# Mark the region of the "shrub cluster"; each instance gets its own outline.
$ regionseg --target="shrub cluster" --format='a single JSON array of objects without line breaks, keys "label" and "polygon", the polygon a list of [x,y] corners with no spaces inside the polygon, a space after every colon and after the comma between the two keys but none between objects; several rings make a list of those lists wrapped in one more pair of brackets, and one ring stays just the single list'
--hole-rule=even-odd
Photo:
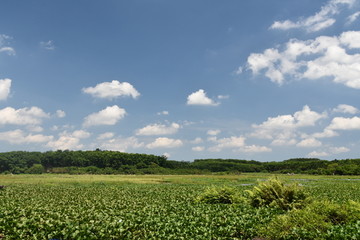
[{"label": "shrub cluster", "polygon": [[327,200],[317,201],[313,201],[305,191],[303,187],[296,184],[286,184],[275,177],[260,183],[251,190],[244,191],[248,196],[242,197],[243,193],[239,193],[236,189],[229,187],[213,187],[209,188],[196,199],[199,202],[216,204],[223,203],[227,204],[248,202],[253,207],[267,207],[280,209],[282,214],[276,216],[265,225],[258,226],[258,232],[262,239],[266,239],[270,240],[275,239],[321,239],[324,235],[328,234],[330,239],[332,239],[332,233],[331,229],[335,229],[339,225],[356,223],[360,218],[360,203],[350,201],[345,204],[339,204],[331,202]]},{"label": "shrub cluster", "polygon": [[251,205],[255,207],[268,206],[272,207],[276,207],[284,210],[288,210],[296,208],[302,208],[309,200],[308,196],[304,190],[301,186],[295,183],[286,185],[286,184],[275,177],[268,180],[264,182],[259,182],[258,186],[256,186],[251,190],[247,190],[249,200]]},{"label": "shrub cluster", "polygon": [[219,188],[214,186],[212,187],[208,187],[203,194],[199,195],[197,199],[195,200],[198,202],[214,204],[222,203],[223,204],[230,204],[239,203],[244,201],[244,199],[235,188],[233,188],[226,186]]}]

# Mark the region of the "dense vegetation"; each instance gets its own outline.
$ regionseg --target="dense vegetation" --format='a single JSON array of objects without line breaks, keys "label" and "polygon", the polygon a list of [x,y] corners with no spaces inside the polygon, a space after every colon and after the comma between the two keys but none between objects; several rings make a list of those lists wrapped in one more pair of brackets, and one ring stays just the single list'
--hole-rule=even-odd
[{"label": "dense vegetation", "polygon": [[66,151],[30,152],[20,151],[0,153],[0,173],[41,173],[45,172],[54,173],[62,173],[81,174],[85,173],[98,174],[195,174],[218,173],[262,172],[277,173],[300,173],[330,175],[360,175],[360,159],[333,160],[331,161],[314,158],[298,158],[275,162],[262,162],[251,160],[223,159],[197,159],[191,162],[167,160],[166,156],[158,156],[146,154],[141,154],[127,153],[112,151],[103,151],[98,149],[94,151]]},{"label": "dense vegetation", "polygon": [[[0,239],[63,239],[192,239],[335,239],[358,239],[360,228],[360,207],[357,202],[360,198],[359,182],[356,177],[326,176],[282,175],[279,190],[271,193],[261,186],[270,175],[259,173],[236,175],[170,176],[78,175],[47,174],[39,175],[0,175],[0,185],[6,185],[0,192]],[[301,183],[301,189],[294,190],[302,196],[302,190],[313,200],[300,208],[298,204],[293,204],[290,210],[282,210],[282,204],[253,205],[252,201],[246,202],[249,190],[261,198],[274,194],[286,199],[295,191],[287,191],[287,186],[295,187],[294,182]],[[211,204],[197,200],[203,193],[212,195]],[[279,182],[269,181],[267,186],[279,185]],[[253,191],[259,186],[263,191]],[[285,193],[280,196],[279,191]],[[229,199],[236,201],[222,201]],[[291,203],[297,202],[295,198]],[[206,190],[211,186],[211,191]]]}]

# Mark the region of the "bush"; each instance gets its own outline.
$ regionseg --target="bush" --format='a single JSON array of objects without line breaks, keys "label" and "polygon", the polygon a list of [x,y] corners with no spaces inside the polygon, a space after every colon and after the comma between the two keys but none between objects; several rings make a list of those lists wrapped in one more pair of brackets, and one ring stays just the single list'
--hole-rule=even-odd
[{"label": "bush", "polygon": [[267,239],[324,239],[327,233],[332,233],[329,230],[333,228],[337,225],[341,225],[356,222],[360,217],[360,204],[352,201],[342,205],[323,200],[324,201],[317,201],[310,204],[302,209],[295,209],[288,212],[286,214],[280,215],[275,218],[268,224],[260,228],[259,233]]},{"label": "bush", "polygon": [[40,164],[33,164],[30,168],[26,170],[26,173],[33,174],[41,174],[45,172],[45,168]]},{"label": "bush", "polygon": [[204,193],[197,197],[196,201],[198,202],[214,204],[220,204],[218,203],[225,204],[230,204],[239,203],[244,201],[244,198],[240,196],[240,195],[236,189],[229,187],[226,186],[222,187],[214,187],[214,186],[206,189]]},{"label": "bush", "polygon": [[279,209],[288,210],[303,207],[309,200],[308,196],[305,192],[303,188],[297,184],[286,185],[281,181],[276,178],[271,178],[265,182],[261,182],[251,190],[247,190],[249,200],[251,205],[255,207],[267,206],[281,208]]}]

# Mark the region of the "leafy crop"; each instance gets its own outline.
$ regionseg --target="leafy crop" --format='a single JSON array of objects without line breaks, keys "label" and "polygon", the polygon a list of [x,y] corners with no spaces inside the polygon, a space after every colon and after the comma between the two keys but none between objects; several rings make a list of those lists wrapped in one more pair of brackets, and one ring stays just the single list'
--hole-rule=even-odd
[{"label": "leafy crop", "polygon": [[[253,239],[284,235],[293,236],[289,239],[356,239],[360,230],[359,204],[348,200],[358,200],[360,196],[360,181],[343,179],[313,179],[303,182],[304,188],[315,200],[304,208],[286,211],[264,206],[254,207],[249,204],[205,204],[193,201],[211,185],[218,185],[217,189],[228,189],[219,193],[231,193],[241,198],[246,189],[252,189],[256,178],[267,178],[269,175],[245,176],[198,176],[181,180],[181,176],[152,177],[146,176],[92,176],[54,175],[41,174],[43,175],[20,175],[14,176],[0,175],[0,185],[7,185],[0,193],[0,239],[11,240],[16,239],[57,239],[61,240],[74,239],[200,239]],[[294,180],[285,177],[286,183]],[[322,200],[326,198],[330,201]]]}]

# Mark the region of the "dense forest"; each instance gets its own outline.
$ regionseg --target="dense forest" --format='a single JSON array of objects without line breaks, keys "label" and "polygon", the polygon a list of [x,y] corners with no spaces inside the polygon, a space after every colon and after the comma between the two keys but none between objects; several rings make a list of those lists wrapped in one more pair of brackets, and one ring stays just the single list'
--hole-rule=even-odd
[{"label": "dense forest", "polygon": [[331,161],[314,158],[298,158],[275,162],[262,162],[251,160],[225,159],[197,159],[191,162],[169,160],[164,156],[160,156],[145,154],[126,153],[114,151],[107,151],[98,149],[93,151],[74,151],[64,150],[41,152],[33,152],[17,151],[0,153],[0,173],[6,174],[35,173],[59,173],[82,174],[193,174],[226,173],[259,172],[282,173],[300,173],[330,175],[360,175],[360,159],[333,160]]}]

